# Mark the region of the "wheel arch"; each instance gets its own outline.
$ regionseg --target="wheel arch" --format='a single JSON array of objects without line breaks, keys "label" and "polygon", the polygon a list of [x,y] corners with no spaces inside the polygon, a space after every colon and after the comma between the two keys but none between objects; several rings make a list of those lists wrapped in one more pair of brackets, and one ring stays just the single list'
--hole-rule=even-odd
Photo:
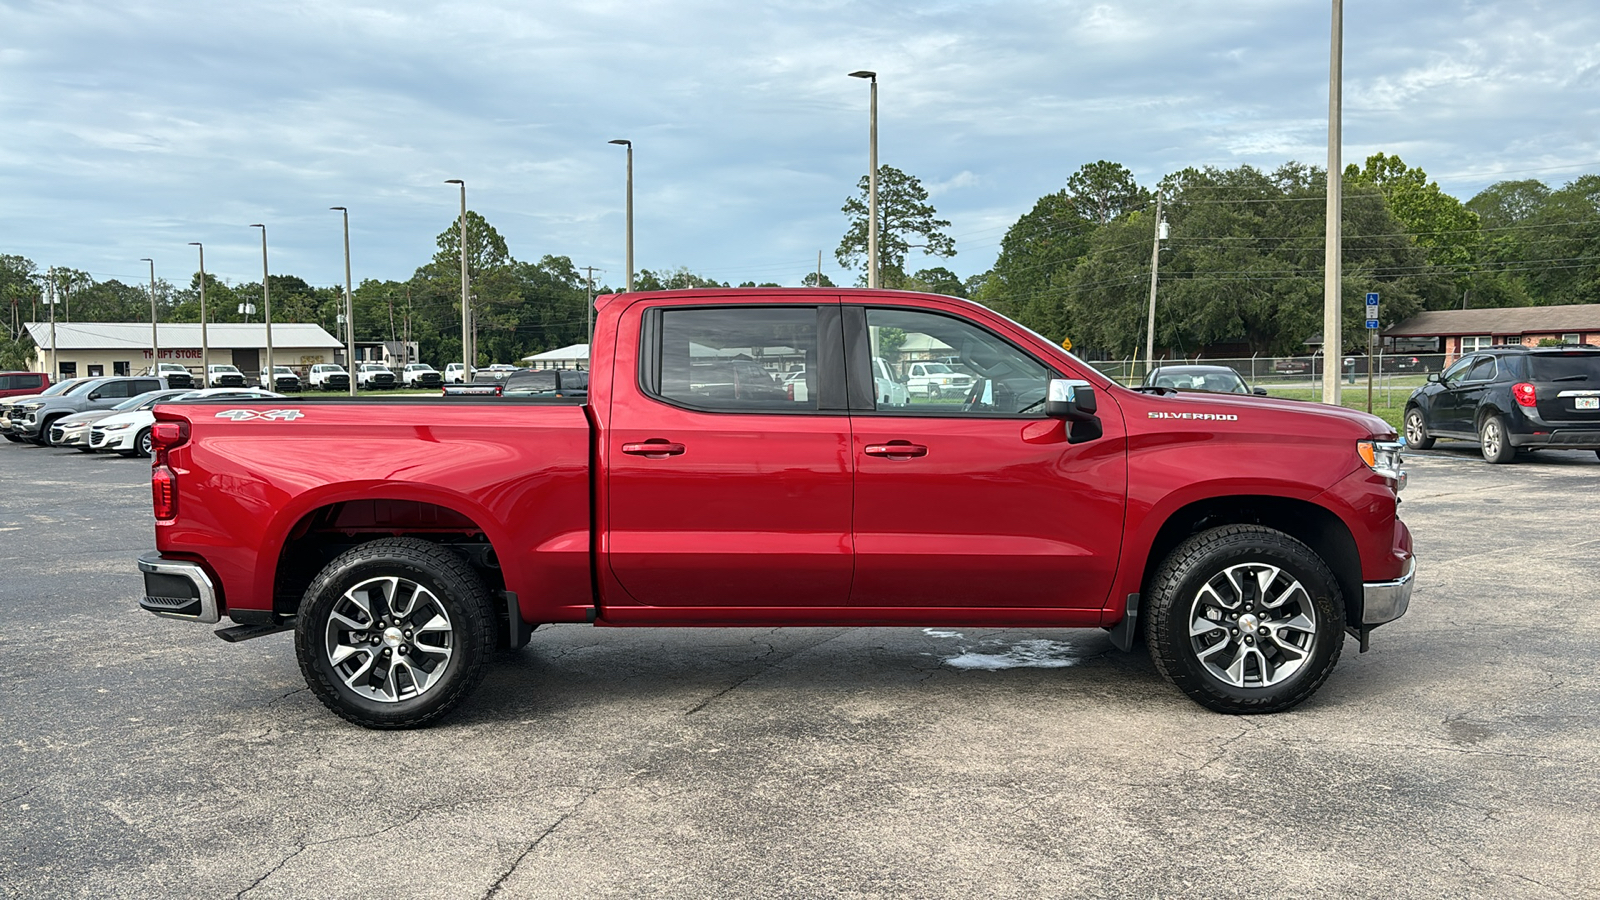
[{"label": "wheel arch", "polygon": [[339,554],[361,544],[388,537],[413,537],[448,546],[462,554],[492,591],[504,590],[507,580],[501,568],[501,551],[509,537],[496,534],[486,515],[469,504],[451,502],[451,498],[422,496],[406,492],[361,491],[355,494],[325,496],[293,516],[293,522],[284,528],[271,567],[261,566],[270,580],[273,614],[293,615],[306,588],[321,570]]},{"label": "wheel arch", "polygon": [[1280,531],[1308,546],[1332,571],[1344,598],[1346,625],[1359,625],[1363,592],[1361,561],[1358,547],[1349,526],[1332,510],[1307,500],[1273,495],[1229,495],[1196,500],[1176,510],[1163,522],[1146,556],[1140,583],[1140,597],[1148,597],[1151,578],[1170,552],[1189,536],[1214,527],[1239,524],[1254,524]]}]

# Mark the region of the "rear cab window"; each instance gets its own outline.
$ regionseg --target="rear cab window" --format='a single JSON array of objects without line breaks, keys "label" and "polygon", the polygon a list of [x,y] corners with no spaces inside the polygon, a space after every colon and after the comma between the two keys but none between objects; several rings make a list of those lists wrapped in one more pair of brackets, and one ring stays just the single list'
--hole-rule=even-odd
[{"label": "rear cab window", "polygon": [[[806,306],[721,307],[663,307],[647,311],[641,357],[641,389],[649,396],[686,409],[715,412],[812,413],[843,408],[842,373],[828,371],[842,354],[837,322],[837,309]],[[803,369],[804,377],[785,381],[786,373]],[[832,344],[825,348],[823,333],[829,333]]]}]

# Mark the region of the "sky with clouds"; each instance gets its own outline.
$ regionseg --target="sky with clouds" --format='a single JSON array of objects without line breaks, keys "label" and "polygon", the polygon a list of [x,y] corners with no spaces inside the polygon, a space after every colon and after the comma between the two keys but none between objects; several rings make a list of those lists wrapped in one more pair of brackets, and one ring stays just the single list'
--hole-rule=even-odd
[{"label": "sky with clouds", "polygon": [[[469,206],[489,218],[521,260],[563,254],[613,285],[623,280],[625,154],[610,138],[635,141],[636,266],[660,270],[682,266],[719,280],[798,283],[823,250],[823,270],[842,284],[852,280],[832,259],[846,222],[839,208],[866,169],[868,84],[846,76],[859,68],[880,73],[880,161],[920,177],[950,227],[959,255],[942,263],[965,277],[990,267],[1005,229],[1083,163],[1105,158],[1127,165],[1145,185],[1181,167],[1326,163],[1330,0],[927,0],[824,0],[358,3],[0,0],[0,251],[134,282],[148,277],[140,257],[154,257],[158,276],[185,284],[196,267],[190,241],[205,241],[208,270],[236,282],[260,279],[259,221],[267,224],[272,270],[331,285],[344,277],[338,205],[350,207],[355,278],[405,278],[434,252],[434,237],[453,222],[459,200],[447,177],[466,180]],[[1497,179],[1535,177],[1555,185],[1600,169],[1600,11],[1594,0],[1426,1],[1345,0],[1344,156],[1349,163],[1377,151],[1397,153],[1464,200]]]}]

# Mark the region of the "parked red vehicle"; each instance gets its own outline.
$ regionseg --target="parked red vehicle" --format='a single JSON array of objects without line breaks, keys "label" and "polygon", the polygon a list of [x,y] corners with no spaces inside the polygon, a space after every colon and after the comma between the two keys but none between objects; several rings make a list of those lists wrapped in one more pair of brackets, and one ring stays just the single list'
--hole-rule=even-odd
[{"label": "parked red vehicle", "polygon": [[[480,681],[494,646],[523,646],[538,625],[1100,627],[1125,651],[1143,636],[1161,672],[1201,705],[1228,713],[1278,712],[1305,700],[1330,676],[1347,632],[1359,640],[1407,610],[1414,568],[1410,534],[1395,512],[1404,479],[1396,434],[1381,419],[1345,409],[1258,397],[1122,388],[1043,338],[983,307],[953,298],[888,291],[783,289],[644,293],[599,297],[587,398],[440,397],[381,402],[345,399],[173,404],[157,407],[153,477],[158,552],[141,557],[147,611],[177,619],[236,623],[217,632],[230,642],[293,628],[300,667],[317,696],[338,715],[371,728],[411,727],[436,721]],[[871,359],[908,356],[899,346],[949,347],[975,379],[966,392],[878,406]],[[802,397],[758,381],[758,370],[791,371],[803,364],[815,383]],[[751,374],[728,380],[733,363]]]},{"label": "parked red vehicle", "polygon": [[0,372],[0,398],[39,394],[50,386],[51,382],[47,374],[38,372],[20,371]]}]

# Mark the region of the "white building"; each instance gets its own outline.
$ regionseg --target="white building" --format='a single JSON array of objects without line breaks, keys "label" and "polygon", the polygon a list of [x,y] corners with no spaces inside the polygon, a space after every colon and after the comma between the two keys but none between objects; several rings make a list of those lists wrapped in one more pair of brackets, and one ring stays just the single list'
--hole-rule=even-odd
[{"label": "white building", "polygon": [[[56,370],[52,380],[82,376],[137,374],[158,359],[152,348],[151,323],[55,323]],[[177,362],[200,374],[204,365],[232,364],[251,377],[265,365],[266,328],[264,324],[211,323],[205,327],[210,360],[202,360],[202,326],[198,323],[160,323],[156,334],[160,362]],[[275,323],[272,328],[274,362],[302,371],[315,363],[343,362],[343,343],[315,324]],[[52,325],[47,322],[25,325],[38,350],[30,367],[35,371],[47,371],[50,364]]]},{"label": "white building", "polygon": [[586,370],[590,368],[589,362],[590,350],[589,344],[583,343],[544,352],[525,357],[521,361],[528,367],[538,369],[575,369]]}]

